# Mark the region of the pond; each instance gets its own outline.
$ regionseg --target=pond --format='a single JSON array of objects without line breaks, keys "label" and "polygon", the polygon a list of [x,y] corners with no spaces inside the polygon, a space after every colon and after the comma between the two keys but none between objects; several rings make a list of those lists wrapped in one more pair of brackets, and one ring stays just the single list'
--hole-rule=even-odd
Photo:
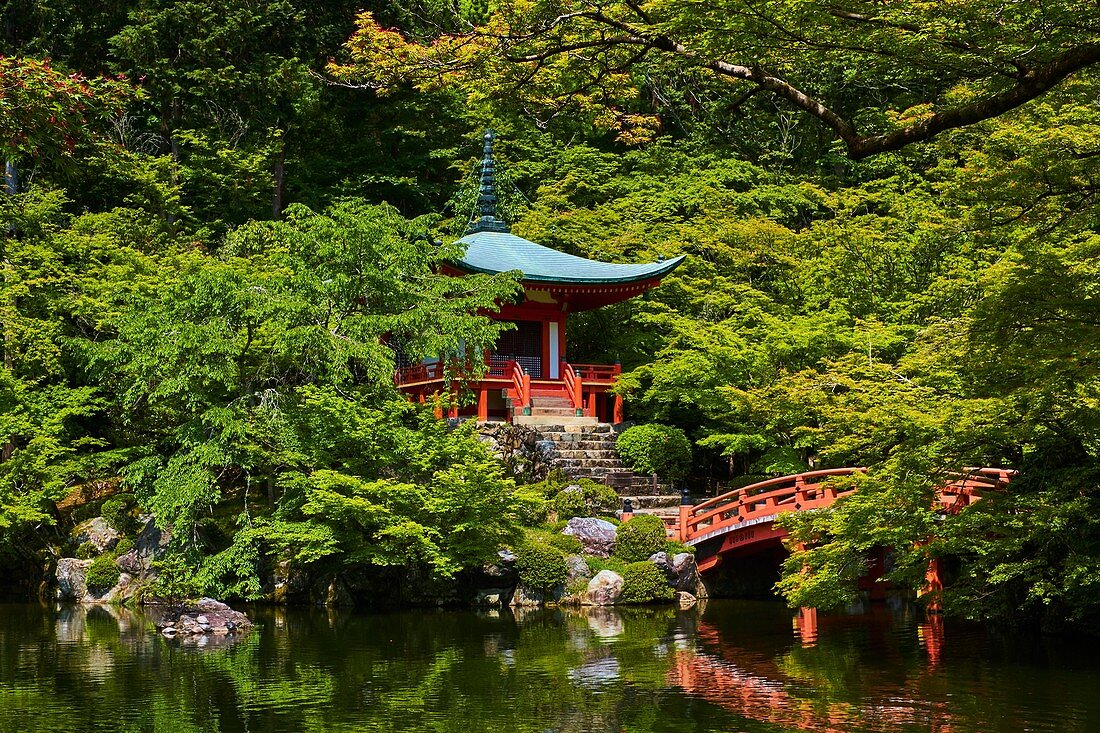
[{"label": "pond", "polygon": [[318,609],[252,608],[260,628],[237,642],[200,646],[160,638],[138,612],[109,608],[0,605],[0,731],[250,731],[513,731],[541,733],[647,731],[909,731],[967,733],[1010,731],[1100,732],[1100,650],[1094,640],[992,635],[977,627],[924,620],[915,609],[877,605],[859,614],[793,614],[779,603],[715,601],[684,612],[667,608],[510,611],[483,613],[409,611],[384,614]]}]

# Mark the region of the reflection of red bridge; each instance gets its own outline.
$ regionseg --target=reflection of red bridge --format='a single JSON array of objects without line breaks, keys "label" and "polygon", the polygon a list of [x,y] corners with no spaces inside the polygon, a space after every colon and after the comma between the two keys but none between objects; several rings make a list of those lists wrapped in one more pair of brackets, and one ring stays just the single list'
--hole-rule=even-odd
[{"label": "reflection of red bridge", "polygon": [[[838,479],[865,472],[865,468],[842,468],[810,472],[772,479],[733,490],[693,506],[681,506],[676,526],[670,528],[673,538],[690,545],[706,545],[708,550],[699,565],[701,571],[712,569],[720,563],[723,556],[750,549],[755,550],[769,544],[778,545],[787,535],[786,531],[774,525],[775,520],[781,513],[821,509],[831,505],[838,499],[857,490],[850,484],[845,488],[838,487]],[[973,468],[947,481],[937,492],[937,504],[946,513],[957,512],[980,498],[983,492],[1001,489],[1015,474],[1014,470],[997,468]]]},{"label": "reflection of red bridge", "polygon": [[747,719],[773,723],[788,729],[829,733],[842,733],[855,728],[872,731],[895,731],[920,726],[931,733],[949,733],[952,729],[951,715],[945,706],[894,694],[888,699],[869,701],[863,704],[844,701],[822,701],[816,696],[803,696],[797,693],[807,687],[783,672],[775,662],[724,643],[718,631],[704,622],[698,629],[699,643],[714,652],[689,649],[677,651],[667,680],[692,695]]}]

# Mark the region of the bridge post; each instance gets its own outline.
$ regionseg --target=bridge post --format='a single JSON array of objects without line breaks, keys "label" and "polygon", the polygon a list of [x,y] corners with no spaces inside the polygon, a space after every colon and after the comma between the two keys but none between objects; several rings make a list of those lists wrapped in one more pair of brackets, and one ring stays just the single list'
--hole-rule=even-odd
[{"label": "bridge post", "polygon": [[631,520],[634,515],[634,511],[631,500],[628,498],[624,498],[620,519],[620,523],[625,523]]},{"label": "bridge post", "polygon": [[689,524],[693,509],[692,500],[688,489],[686,487],[681,490],[681,495],[679,509],[679,519],[678,523],[679,531],[679,537],[677,538],[679,542],[686,542],[688,538]]}]

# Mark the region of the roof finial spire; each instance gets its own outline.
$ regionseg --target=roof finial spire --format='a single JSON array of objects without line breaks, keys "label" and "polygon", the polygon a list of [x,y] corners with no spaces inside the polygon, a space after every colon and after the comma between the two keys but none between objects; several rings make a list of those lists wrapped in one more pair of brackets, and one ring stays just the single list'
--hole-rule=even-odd
[{"label": "roof finial spire", "polygon": [[481,167],[480,185],[477,211],[471,219],[466,231],[467,234],[486,231],[497,232],[509,232],[507,223],[496,217],[498,200],[495,176],[495,162],[493,156],[493,143],[495,139],[495,133],[490,129],[486,129],[484,136],[483,155]]}]

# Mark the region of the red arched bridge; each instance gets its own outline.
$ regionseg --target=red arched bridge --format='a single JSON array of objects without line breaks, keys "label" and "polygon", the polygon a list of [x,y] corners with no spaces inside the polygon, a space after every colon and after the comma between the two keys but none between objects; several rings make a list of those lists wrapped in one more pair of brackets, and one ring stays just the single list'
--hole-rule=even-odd
[{"label": "red arched bridge", "polygon": [[[707,553],[699,562],[699,569],[704,572],[717,566],[725,555],[750,549],[755,550],[766,544],[779,544],[787,535],[786,531],[773,524],[780,514],[797,511],[810,511],[828,507],[840,498],[855,492],[855,488],[839,488],[836,479],[865,472],[866,468],[840,468],[815,471],[771,479],[730,491],[698,504],[681,506],[678,518],[669,523],[669,536],[686,544],[696,546],[707,544]],[[999,468],[969,468],[947,480],[938,490],[936,503],[944,513],[954,513],[978,500],[984,492],[999,490],[1016,474],[1015,470]]]}]

